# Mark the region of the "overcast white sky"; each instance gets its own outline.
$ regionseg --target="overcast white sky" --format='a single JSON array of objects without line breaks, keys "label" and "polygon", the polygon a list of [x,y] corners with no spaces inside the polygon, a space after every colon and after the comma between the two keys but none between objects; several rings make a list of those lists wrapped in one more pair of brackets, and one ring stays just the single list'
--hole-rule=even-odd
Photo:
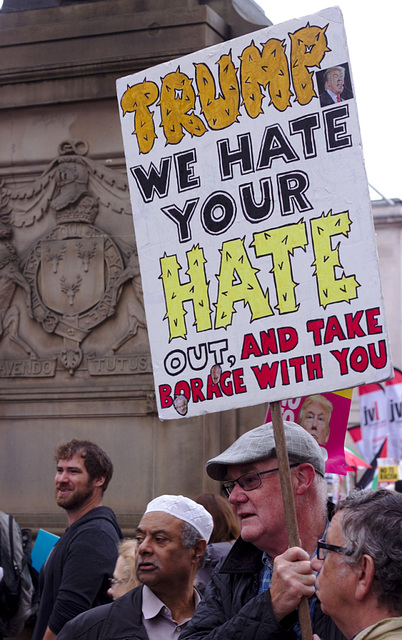
[{"label": "overcast white sky", "polygon": [[[374,5],[366,0],[341,0],[336,3],[326,2],[322,0],[256,0],[270,20],[275,24],[313,13],[330,6],[339,5],[343,13],[347,37],[362,136],[368,182],[386,198],[402,198],[401,156],[402,152],[402,88],[400,52],[401,45],[402,5],[401,0],[382,0]],[[380,199],[379,194],[371,190],[371,198]]]},{"label": "overcast white sky", "polygon": [[[401,169],[402,139],[401,128],[402,111],[401,46],[402,2],[398,0],[382,0],[378,3],[370,3],[365,0],[341,0],[337,2],[325,2],[325,0],[255,0],[264,10],[267,17],[275,24],[294,18],[302,17],[328,7],[336,5],[340,7],[343,13],[360,123],[368,182],[386,198],[402,198],[402,180]],[[371,199],[380,199],[378,194],[370,189]]]}]

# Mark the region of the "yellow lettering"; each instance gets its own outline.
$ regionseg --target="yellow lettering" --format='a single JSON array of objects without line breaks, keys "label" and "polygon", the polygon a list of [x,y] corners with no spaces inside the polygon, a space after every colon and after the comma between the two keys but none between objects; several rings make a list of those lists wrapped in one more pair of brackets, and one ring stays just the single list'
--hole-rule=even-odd
[{"label": "yellow lettering", "polygon": [[208,288],[204,267],[206,261],[202,249],[197,246],[187,252],[188,269],[186,273],[189,277],[189,283],[180,284],[179,273],[181,267],[177,260],[176,255],[169,256],[165,254],[161,259],[161,278],[164,290],[167,311],[164,319],[168,319],[170,336],[169,340],[179,337],[185,338],[187,333],[185,319],[186,312],[183,306],[184,301],[192,301],[197,331],[203,331],[212,328],[211,317],[212,310],[209,303]]},{"label": "yellow lettering", "polygon": [[285,111],[290,104],[290,80],[287,60],[285,53],[285,46],[281,40],[271,39],[265,43],[261,54],[253,42],[243,52],[241,56],[241,82],[243,103],[249,116],[254,119],[263,111],[261,106],[264,95],[261,91],[261,87],[265,88],[269,83],[270,104],[274,105],[279,111]]},{"label": "yellow lettering", "polygon": [[143,82],[133,86],[128,86],[121,99],[121,106],[123,113],[123,117],[127,113],[134,112],[135,126],[133,134],[137,136],[137,142],[139,147],[140,153],[148,153],[152,148],[156,137],[153,119],[153,114],[148,107],[158,99],[158,88],[155,83],[144,80]]},{"label": "yellow lettering", "polygon": [[272,254],[273,266],[271,271],[274,276],[278,303],[275,308],[282,314],[296,311],[300,306],[296,303],[295,292],[296,284],[293,279],[292,269],[290,258],[293,253],[295,248],[305,248],[308,243],[304,221],[299,221],[298,223],[261,232],[254,234],[254,239],[252,245],[250,245],[255,247],[256,257]]},{"label": "yellow lettering", "polygon": [[219,80],[222,94],[216,99],[216,88],[214,79],[211,72],[206,64],[195,64],[196,70],[196,79],[202,111],[211,129],[218,130],[225,128],[236,122],[239,115],[240,94],[237,78],[237,70],[232,61],[231,54],[226,55],[222,55],[218,62],[219,70]]},{"label": "yellow lettering", "polygon": [[206,132],[206,128],[201,119],[194,114],[195,100],[196,96],[193,88],[191,79],[178,68],[175,72],[167,74],[162,80],[161,95],[159,103],[161,111],[161,125],[163,129],[167,144],[178,144],[184,136],[183,129],[192,135],[201,136]]},{"label": "yellow lettering", "polygon": [[328,25],[323,28],[315,26],[310,26],[308,22],[306,26],[289,35],[291,40],[291,67],[293,84],[296,94],[296,101],[303,105],[307,104],[317,95],[314,89],[312,79],[313,73],[308,70],[309,67],[316,67],[320,68],[320,64],[323,59],[326,52],[330,51],[327,45],[327,39],[325,33]]},{"label": "yellow lettering", "polygon": [[311,220],[311,228],[314,254],[315,258],[314,264],[316,268],[314,274],[317,279],[320,305],[325,309],[328,304],[344,301],[348,302],[357,297],[356,289],[360,286],[354,276],[346,277],[343,271],[341,278],[336,278],[335,273],[335,267],[342,268],[339,253],[339,243],[335,249],[332,249],[331,242],[331,237],[341,234],[347,237],[350,230],[351,223],[348,211],[337,214],[333,214],[330,210],[326,216],[323,214],[318,218]]},{"label": "yellow lettering", "polygon": [[269,297],[268,292],[264,295],[256,275],[259,270],[252,267],[244,247],[244,240],[235,239],[223,243],[221,251],[221,261],[220,272],[218,276],[219,286],[216,310],[215,328],[227,327],[231,322],[234,311],[234,303],[242,301],[244,306],[249,305],[252,314],[251,321],[274,314],[269,304]]}]

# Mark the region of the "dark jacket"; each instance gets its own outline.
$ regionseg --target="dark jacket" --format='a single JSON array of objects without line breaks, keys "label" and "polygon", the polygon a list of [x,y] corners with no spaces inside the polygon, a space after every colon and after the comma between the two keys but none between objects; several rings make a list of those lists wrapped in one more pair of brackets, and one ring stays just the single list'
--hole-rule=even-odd
[{"label": "dark jacket", "polygon": [[222,558],[227,556],[232,547],[232,542],[217,542],[215,543],[211,543],[207,545],[206,551],[202,559],[202,563],[200,568],[197,572],[194,582],[194,585],[202,596],[203,595],[217,565]]},{"label": "dark jacket", "polygon": [[66,622],[80,613],[98,605],[107,603],[111,600],[107,593],[108,587],[108,579],[113,573],[117,557],[117,544],[122,537],[122,533],[112,510],[107,507],[96,507],[83,516],[68,528],[54,547],[41,573],[41,593],[39,610],[32,640],[41,640],[48,625],[55,635],[61,630]]},{"label": "dark jacket", "polygon": [[[278,623],[274,616],[270,599],[270,589],[258,595],[259,577],[262,566],[262,553],[253,545],[239,538],[225,560],[218,567],[204,594],[204,599],[199,605],[190,623],[180,636],[180,640],[292,640],[297,637],[292,627],[297,623],[297,612],[291,614]],[[322,640],[346,640],[329,617],[323,614],[317,600],[315,608],[313,631],[319,635]]]},{"label": "dark jacket", "polygon": [[85,638],[85,640],[149,640],[142,621],[142,585],[117,598],[113,603],[94,608],[78,616],[66,624],[58,635],[56,640],[79,640]]}]

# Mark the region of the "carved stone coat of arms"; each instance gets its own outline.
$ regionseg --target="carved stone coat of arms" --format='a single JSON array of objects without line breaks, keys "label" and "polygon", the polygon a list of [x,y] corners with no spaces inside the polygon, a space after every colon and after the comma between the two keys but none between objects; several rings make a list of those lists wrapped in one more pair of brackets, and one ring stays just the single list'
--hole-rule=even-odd
[{"label": "carved stone coat of arms", "polygon": [[[79,368],[85,367],[91,375],[109,375],[113,373],[151,372],[139,268],[126,178],[124,174],[88,157],[88,145],[83,141],[69,141],[61,144],[58,155],[32,184],[16,187],[4,183],[0,186],[1,204],[0,233],[0,377],[53,376],[57,368],[65,368],[72,377]],[[53,340],[45,339],[45,335],[52,336]],[[102,328],[98,336],[95,331]]]}]

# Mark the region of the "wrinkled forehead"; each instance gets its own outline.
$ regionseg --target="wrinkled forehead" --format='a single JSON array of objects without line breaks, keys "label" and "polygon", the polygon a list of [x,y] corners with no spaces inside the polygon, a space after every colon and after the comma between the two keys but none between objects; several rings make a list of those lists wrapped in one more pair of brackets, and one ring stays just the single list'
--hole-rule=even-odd
[{"label": "wrinkled forehead", "polygon": [[249,472],[254,471],[260,472],[261,471],[270,469],[275,467],[278,459],[271,457],[256,461],[232,465],[227,465],[226,476],[226,480],[233,480]]},{"label": "wrinkled forehead", "polygon": [[78,452],[71,457],[64,457],[59,459],[56,463],[56,467],[73,468],[81,468],[85,469],[85,458]]},{"label": "wrinkled forehead", "polygon": [[335,80],[341,78],[343,79],[344,75],[343,71],[339,69],[333,69],[329,74],[329,78]]},{"label": "wrinkled forehead", "polygon": [[306,413],[319,413],[329,415],[330,411],[322,402],[315,400],[309,403],[306,409]]},{"label": "wrinkled forehead", "polygon": [[174,534],[182,530],[183,521],[176,517],[163,511],[151,511],[143,515],[139,524],[138,529],[144,532],[148,531],[152,533],[152,532],[164,530],[167,532]]},{"label": "wrinkled forehead", "polygon": [[334,515],[330,521],[326,536],[326,541],[330,544],[334,544],[342,547],[345,541],[342,532],[341,524],[343,509]]}]

